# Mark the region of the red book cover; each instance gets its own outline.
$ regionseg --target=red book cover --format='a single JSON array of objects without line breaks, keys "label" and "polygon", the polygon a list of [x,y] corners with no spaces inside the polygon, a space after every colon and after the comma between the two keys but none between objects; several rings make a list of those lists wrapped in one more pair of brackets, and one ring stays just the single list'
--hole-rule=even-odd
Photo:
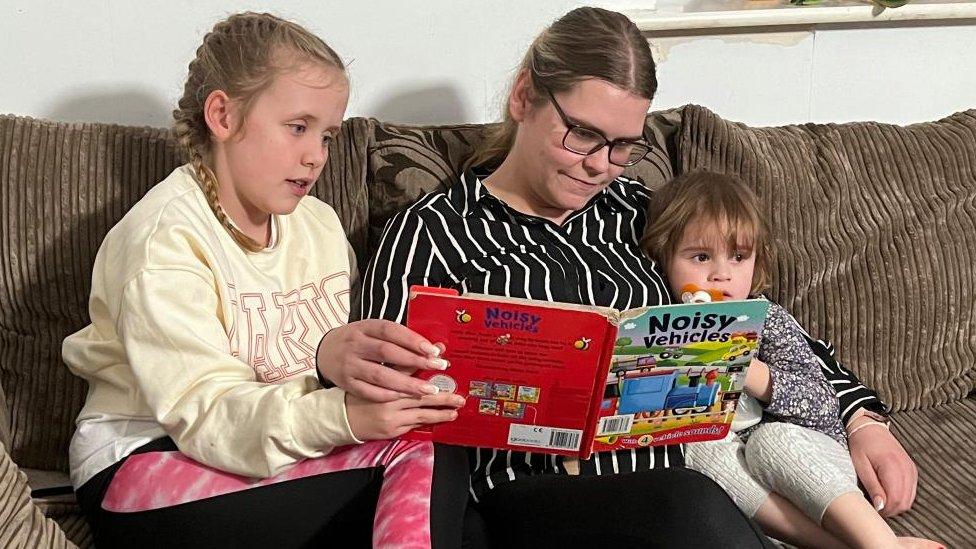
[{"label": "red book cover", "polygon": [[743,393],[747,369],[758,347],[769,305],[765,299],[676,304],[619,311],[612,309],[473,294],[461,296],[451,289],[412,287],[408,304],[407,325],[433,342],[443,342],[451,367],[443,372],[424,370],[415,374],[443,390],[467,397],[456,421],[429,426],[409,432],[404,438],[435,441],[451,444],[542,452],[587,458],[594,452],[721,439],[729,432]]},{"label": "red book cover", "polygon": [[408,305],[407,326],[435,342],[442,342],[446,348],[444,356],[452,365],[445,371],[420,371],[416,375],[445,390],[465,396],[468,400],[455,421],[428,426],[409,433],[402,438],[428,440],[452,444],[543,452],[588,458],[592,450],[596,425],[592,419],[598,416],[606,384],[616,329],[602,309],[486,296],[460,296],[452,290],[412,287]]}]

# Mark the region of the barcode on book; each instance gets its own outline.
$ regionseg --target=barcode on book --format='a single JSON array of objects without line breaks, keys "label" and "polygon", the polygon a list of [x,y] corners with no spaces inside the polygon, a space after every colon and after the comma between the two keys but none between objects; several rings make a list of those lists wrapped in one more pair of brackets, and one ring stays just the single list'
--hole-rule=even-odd
[{"label": "barcode on book", "polygon": [[602,436],[622,434],[629,434],[632,428],[634,419],[634,415],[619,415],[617,416],[609,416],[601,418],[599,423],[597,436]]},{"label": "barcode on book", "polygon": [[553,428],[548,446],[551,448],[577,450],[580,444],[581,433],[577,431],[559,430]]},{"label": "barcode on book", "polygon": [[580,448],[582,430],[566,429],[528,425],[511,424],[509,429],[508,444],[513,445],[576,451]]}]

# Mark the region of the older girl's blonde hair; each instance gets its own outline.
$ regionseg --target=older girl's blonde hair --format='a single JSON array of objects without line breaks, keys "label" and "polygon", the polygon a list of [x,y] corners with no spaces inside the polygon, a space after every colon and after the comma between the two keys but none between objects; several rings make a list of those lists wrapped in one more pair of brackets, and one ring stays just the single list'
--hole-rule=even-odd
[{"label": "older girl's blonde hair", "polygon": [[654,193],[649,203],[647,215],[647,226],[639,245],[646,254],[665,268],[674,255],[687,227],[694,222],[714,224],[726,233],[726,244],[730,250],[734,250],[744,243],[755,253],[755,266],[751,291],[752,295],[757,295],[768,288],[773,257],[768,228],[760,211],[756,194],[740,180],[728,175],[704,171],[693,171],[679,176]]},{"label": "older girl's blonde hair", "polygon": [[[656,69],[648,42],[634,23],[622,14],[600,8],[581,7],[571,11],[553,23],[534,40],[522,61],[517,74],[528,73],[532,88],[533,104],[539,106],[547,100],[546,90],[556,93],[566,91],[580,81],[593,78],[599,79],[644,98],[652,99],[657,88]],[[473,166],[500,164],[512,149],[518,124],[511,118],[506,101],[502,121],[489,129],[484,139],[466,165]]]},{"label": "older girl's blonde hair", "polygon": [[218,181],[210,163],[211,139],[204,115],[204,104],[213,91],[222,90],[233,100],[241,103],[245,117],[256,97],[272,83],[275,77],[304,63],[316,63],[345,72],[345,67],[339,56],[322,40],[299,25],[265,13],[246,12],[233,15],[217,23],[204,38],[188,68],[188,75],[182,96],[173,112],[175,135],[190,164],[214,214],[238,244],[248,251],[258,251],[263,247],[233,225],[218,201]]}]

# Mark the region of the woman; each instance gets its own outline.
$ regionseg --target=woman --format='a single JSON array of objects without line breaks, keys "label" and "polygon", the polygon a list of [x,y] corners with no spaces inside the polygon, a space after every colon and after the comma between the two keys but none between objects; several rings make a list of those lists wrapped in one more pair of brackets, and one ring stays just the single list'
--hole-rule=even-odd
[{"label": "woman", "polygon": [[[597,8],[579,8],[562,17],[533,42],[512,85],[506,116],[469,164],[477,168],[465,172],[447,191],[429,194],[393,218],[386,228],[376,257],[365,272],[361,316],[404,321],[408,286],[415,284],[451,287],[463,291],[625,308],[666,303],[671,299],[656,265],[641,254],[637,244],[646,221],[644,213],[649,193],[641,183],[621,177],[624,168],[642,159],[649,147],[642,137],[644,118],[656,89],[655,66],[646,40],[625,16]],[[493,542],[508,545],[539,545],[609,543],[644,546],[652,544],[763,546],[765,538],[716,485],[684,467],[681,447],[665,447],[600,454],[583,463],[541,454],[480,449],[473,456],[472,495],[491,528]],[[828,378],[845,391],[841,403],[847,421],[875,421],[862,415],[868,406],[882,412],[883,405],[821,347],[814,349],[829,366]],[[399,373],[364,364],[338,364],[324,374],[341,386]]]}]

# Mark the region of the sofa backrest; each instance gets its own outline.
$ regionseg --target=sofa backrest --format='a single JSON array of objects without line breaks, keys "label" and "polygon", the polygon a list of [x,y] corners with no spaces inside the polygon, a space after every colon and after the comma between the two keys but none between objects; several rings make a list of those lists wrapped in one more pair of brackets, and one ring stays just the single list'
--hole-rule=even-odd
[{"label": "sofa backrest", "polygon": [[165,130],[96,124],[63,124],[18,117],[0,116],[0,257],[0,381],[5,389],[12,423],[11,455],[22,466],[46,469],[66,467],[66,444],[85,394],[85,383],[69,373],[60,360],[60,344],[63,337],[87,323],[87,302],[95,253],[107,230],[154,184],[179,162]]},{"label": "sofa backrest", "polygon": [[[85,382],[71,374],[61,361],[61,340],[89,322],[87,305],[94,257],[105,234],[145,192],[183,162],[168,130],[101,124],[71,124],[0,115],[0,274],[0,387],[5,390],[10,418],[11,456],[22,467],[67,471],[67,445],[87,390]],[[429,127],[398,126],[361,118],[348,119],[330,148],[329,162],[311,193],[334,206],[362,265],[369,259],[386,219],[424,193],[447,184],[479,142],[485,126],[469,125]],[[671,160],[662,147],[680,119],[675,111],[648,116],[648,133],[660,146],[645,161],[630,169],[630,174],[643,177],[654,187],[671,177]]]},{"label": "sofa backrest", "polygon": [[833,341],[841,359],[898,410],[923,408],[964,398],[976,388],[976,110],[961,112],[938,121],[902,127],[871,122],[843,124],[809,124],[770,128],[753,128],[724,120],[703,107],[687,106],[675,142],[679,172],[703,168],[737,175],[756,190],[771,226],[778,254],[770,297],[791,310],[812,335]]}]

